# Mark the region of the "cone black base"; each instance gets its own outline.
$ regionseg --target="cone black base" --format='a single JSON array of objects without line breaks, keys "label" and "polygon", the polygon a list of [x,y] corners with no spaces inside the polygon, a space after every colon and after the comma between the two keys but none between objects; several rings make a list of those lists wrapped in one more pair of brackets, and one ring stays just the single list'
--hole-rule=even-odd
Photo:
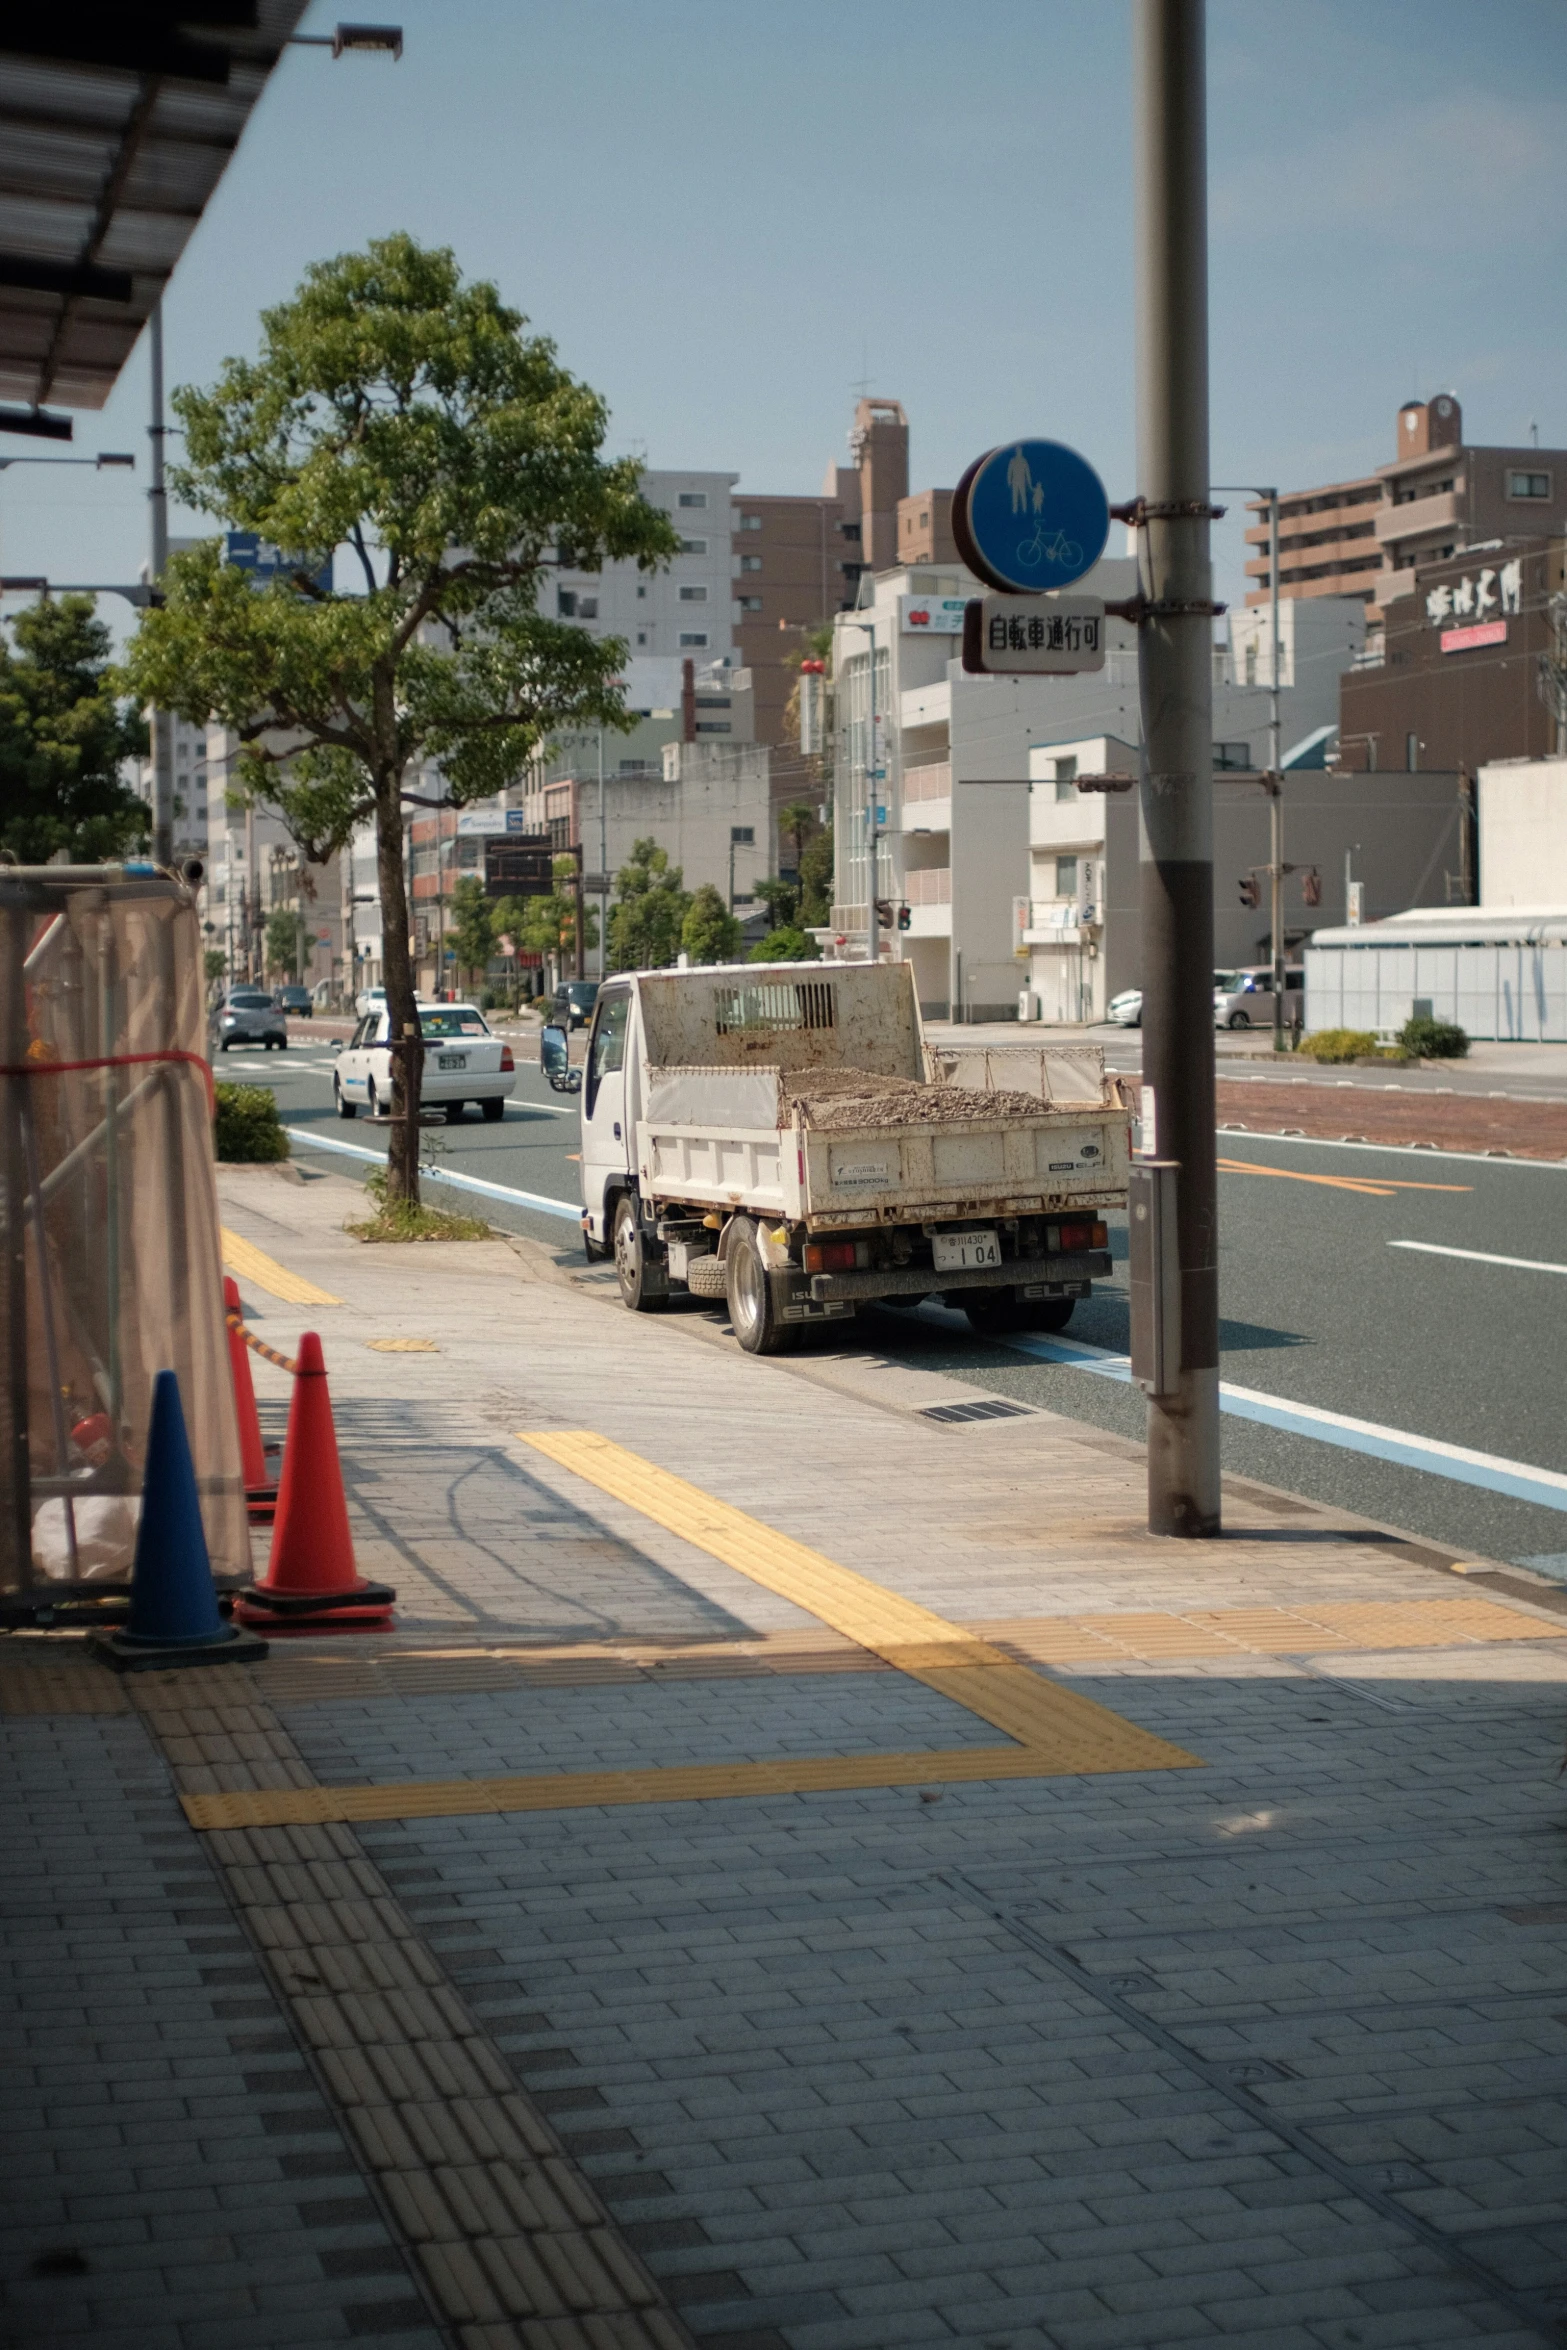
[{"label": "cone black base", "polygon": [[134,1638],[119,1629],[98,1628],[88,1635],[88,1646],[98,1660],[117,1672],[166,1669],[223,1663],[256,1663],[268,1655],[268,1642],[249,1631],[230,1627],[213,1639],[165,1642]]},{"label": "cone black base", "polygon": [[280,1631],[333,1626],[379,1628],[390,1613],[396,1600],[395,1588],[366,1581],[342,1590],[316,1593],[276,1592],[264,1584],[250,1587],[236,1599],[235,1614],[243,1622],[265,1624]]}]

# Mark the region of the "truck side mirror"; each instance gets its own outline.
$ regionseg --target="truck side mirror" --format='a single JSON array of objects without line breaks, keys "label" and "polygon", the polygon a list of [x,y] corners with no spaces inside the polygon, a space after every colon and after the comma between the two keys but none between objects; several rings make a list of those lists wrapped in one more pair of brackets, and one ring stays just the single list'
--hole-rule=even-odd
[{"label": "truck side mirror", "polygon": [[540,1068],[553,1089],[559,1091],[574,1091],[580,1084],[580,1072],[571,1070],[569,1063],[569,1045],[566,1031],[559,1026],[547,1025],[542,1029],[540,1043]]}]

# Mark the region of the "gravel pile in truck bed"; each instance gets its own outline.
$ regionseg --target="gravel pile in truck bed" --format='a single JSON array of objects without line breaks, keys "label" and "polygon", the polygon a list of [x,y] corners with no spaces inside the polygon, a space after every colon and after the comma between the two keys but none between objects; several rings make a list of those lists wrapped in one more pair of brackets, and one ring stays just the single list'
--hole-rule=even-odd
[{"label": "gravel pile in truck bed", "polygon": [[806,1128],[820,1132],[982,1119],[1037,1116],[1049,1106],[1038,1096],[1016,1091],[992,1091],[926,1083],[854,1070],[812,1071],[804,1080],[786,1075],[780,1083],[782,1123],[791,1124],[797,1116]]}]

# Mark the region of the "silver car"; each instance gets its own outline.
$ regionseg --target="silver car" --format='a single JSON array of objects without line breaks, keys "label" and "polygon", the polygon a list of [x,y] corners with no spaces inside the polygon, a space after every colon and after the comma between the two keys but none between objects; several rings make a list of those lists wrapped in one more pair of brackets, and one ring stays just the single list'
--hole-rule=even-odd
[{"label": "silver car", "polygon": [[[1214,1026],[1233,1030],[1272,1026],[1274,1011],[1273,971],[1271,965],[1215,972],[1214,1001]],[[1286,967],[1285,1023],[1299,1023],[1304,1007],[1304,972],[1302,967]]]},{"label": "silver car", "polygon": [[259,986],[230,989],[215,1018],[215,1041],[221,1051],[226,1052],[232,1044],[261,1045],[268,1049],[287,1049],[288,1040],[285,1014]]}]

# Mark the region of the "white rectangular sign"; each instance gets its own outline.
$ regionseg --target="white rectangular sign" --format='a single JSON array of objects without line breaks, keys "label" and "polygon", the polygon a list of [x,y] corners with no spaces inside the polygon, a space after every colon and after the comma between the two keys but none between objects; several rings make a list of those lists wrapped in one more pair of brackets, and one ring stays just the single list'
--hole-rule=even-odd
[{"label": "white rectangular sign", "polygon": [[917,635],[960,635],[963,629],[966,599],[959,597],[905,596],[899,599],[901,633]]},{"label": "white rectangular sign", "polygon": [[978,668],[987,674],[1066,674],[1103,670],[1105,621],[1103,599],[1058,592],[1042,596],[988,594],[978,600]]}]

